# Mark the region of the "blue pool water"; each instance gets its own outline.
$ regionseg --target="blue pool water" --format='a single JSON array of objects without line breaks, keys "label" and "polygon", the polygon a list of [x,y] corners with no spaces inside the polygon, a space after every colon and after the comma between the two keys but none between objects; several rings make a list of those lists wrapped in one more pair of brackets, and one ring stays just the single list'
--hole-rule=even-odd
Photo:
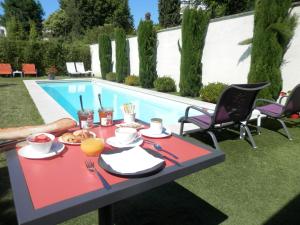
[{"label": "blue pool water", "polygon": [[175,124],[181,116],[183,116],[187,105],[182,103],[177,102],[134,91],[127,89],[105,84],[101,84],[88,81],[78,81],[74,82],[47,82],[38,84],[69,113],[74,119],[78,120],[77,116],[77,112],[80,108],[80,103],[79,96],[82,95],[84,108],[89,109],[93,109],[95,113],[95,122],[99,121],[98,113],[97,112],[99,108],[98,94],[100,93],[102,98],[102,105],[105,107],[112,107],[114,110],[114,119],[121,119],[123,118],[120,106],[126,103],[134,103],[136,110],[136,117],[146,122],[149,122],[151,118],[156,117],[162,118],[164,124]]}]

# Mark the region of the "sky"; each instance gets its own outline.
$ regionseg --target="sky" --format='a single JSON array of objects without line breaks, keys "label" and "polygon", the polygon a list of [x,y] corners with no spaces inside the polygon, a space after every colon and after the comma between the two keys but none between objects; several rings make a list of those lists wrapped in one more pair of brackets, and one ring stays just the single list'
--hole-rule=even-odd
[{"label": "sky", "polygon": [[[131,10],[131,14],[133,15],[135,28],[136,27],[137,29],[138,24],[141,19],[144,19],[144,16],[146,12],[150,12],[151,13],[151,17],[154,23],[158,23],[158,0],[129,0],[129,6]],[[42,6],[45,13],[44,18],[46,19],[48,16],[59,8],[59,5],[58,0],[39,0]],[[3,14],[3,10],[1,6],[0,9],[0,14]],[[1,3],[4,0],[0,0]]]}]

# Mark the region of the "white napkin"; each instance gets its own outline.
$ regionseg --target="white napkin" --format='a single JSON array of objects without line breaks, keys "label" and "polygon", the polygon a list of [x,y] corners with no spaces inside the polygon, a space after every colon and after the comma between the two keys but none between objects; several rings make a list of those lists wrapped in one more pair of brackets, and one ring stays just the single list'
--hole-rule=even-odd
[{"label": "white napkin", "polygon": [[101,156],[104,161],[115,171],[119,172],[120,173],[134,173],[148,169],[153,167],[164,161],[163,159],[157,158],[153,156],[139,146],[134,147],[134,148],[124,151],[120,153],[110,154],[102,154]]}]

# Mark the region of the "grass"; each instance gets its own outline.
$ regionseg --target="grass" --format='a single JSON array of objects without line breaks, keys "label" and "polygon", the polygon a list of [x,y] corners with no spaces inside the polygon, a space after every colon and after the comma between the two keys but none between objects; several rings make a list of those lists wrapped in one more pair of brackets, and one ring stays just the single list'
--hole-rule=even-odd
[{"label": "grass", "polygon": [[[169,224],[176,225],[197,225],[201,224],[210,225],[220,224],[225,225],[271,225],[276,224],[289,225],[300,224],[300,217],[299,213],[300,205],[300,121],[286,121],[294,140],[290,141],[281,134],[282,130],[274,120],[268,120],[263,123],[262,135],[253,135],[258,148],[254,151],[248,142],[238,139],[236,133],[224,131],[217,133],[217,137],[220,141],[220,145],[226,155],[225,162],[183,178],[171,183],[115,204],[115,212],[116,224],[123,225]],[[41,124],[42,120],[24,86],[21,79],[0,78],[0,123],[2,127],[30,124]],[[3,155],[0,156],[0,224],[17,225],[6,164]],[[62,223],[66,225],[73,224],[97,224],[97,212],[93,212]],[[209,138],[196,134],[187,138],[195,142],[206,142],[210,144]]]}]

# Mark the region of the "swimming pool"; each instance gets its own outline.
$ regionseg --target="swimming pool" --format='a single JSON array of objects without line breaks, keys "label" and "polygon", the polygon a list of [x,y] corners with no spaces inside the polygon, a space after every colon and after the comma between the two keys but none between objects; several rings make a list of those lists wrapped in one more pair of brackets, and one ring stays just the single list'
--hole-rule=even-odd
[{"label": "swimming pool", "polygon": [[120,106],[126,103],[134,103],[136,110],[136,117],[144,121],[149,122],[152,117],[159,117],[163,119],[163,123],[167,125],[176,124],[179,118],[184,115],[185,109],[188,105],[183,103],[177,102],[167,99],[131,90],[97,82],[85,81],[71,81],[69,82],[38,82],[39,86],[41,87],[61,106],[76,120],[78,120],[77,116],[77,112],[80,108],[80,103],[79,96],[82,95],[84,108],[94,110],[95,114],[95,122],[99,121],[98,113],[97,112],[100,106],[98,99],[98,95],[100,92],[102,99],[102,105],[105,107],[112,107],[114,110],[114,119],[122,119],[123,117]]}]

